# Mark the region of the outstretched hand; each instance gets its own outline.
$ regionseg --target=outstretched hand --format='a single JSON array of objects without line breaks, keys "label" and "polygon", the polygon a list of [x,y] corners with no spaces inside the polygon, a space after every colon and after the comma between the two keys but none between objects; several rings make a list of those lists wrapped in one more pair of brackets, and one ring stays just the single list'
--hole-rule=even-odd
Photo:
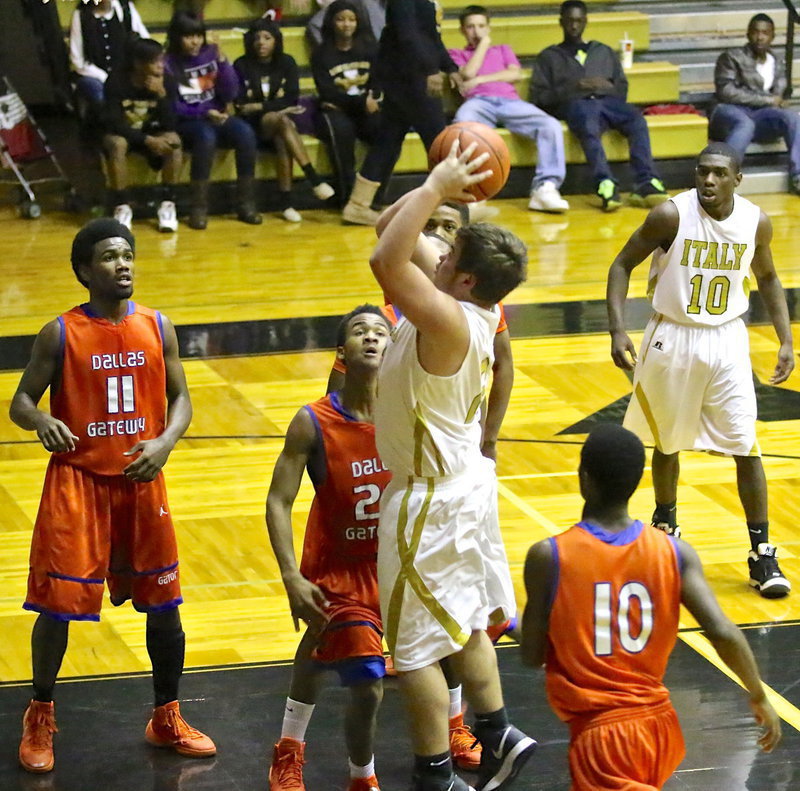
[{"label": "outstretched hand", "polygon": [[481,182],[493,174],[491,170],[476,171],[489,159],[489,154],[485,152],[473,158],[477,143],[472,143],[460,154],[458,154],[459,140],[454,140],[447,157],[436,165],[429,175],[426,183],[434,188],[440,193],[442,200],[454,200],[462,202],[473,202],[476,198],[467,190],[471,185]]}]

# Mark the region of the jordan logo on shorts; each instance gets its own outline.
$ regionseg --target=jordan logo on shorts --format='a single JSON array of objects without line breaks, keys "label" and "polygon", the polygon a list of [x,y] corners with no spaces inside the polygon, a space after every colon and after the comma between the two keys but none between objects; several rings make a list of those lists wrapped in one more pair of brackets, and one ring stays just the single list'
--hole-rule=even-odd
[{"label": "jordan logo on shorts", "polygon": [[166,515],[169,513],[168,512],[164,507],[162,504],[160,507],[160,511],[159,515],[162,516]]},{"label": "jordan logo on shorts", "polygon": [[653,345],[654,348],[658,350],[662,350],[663,352],[663,346],[661,341],[655,341]]}]

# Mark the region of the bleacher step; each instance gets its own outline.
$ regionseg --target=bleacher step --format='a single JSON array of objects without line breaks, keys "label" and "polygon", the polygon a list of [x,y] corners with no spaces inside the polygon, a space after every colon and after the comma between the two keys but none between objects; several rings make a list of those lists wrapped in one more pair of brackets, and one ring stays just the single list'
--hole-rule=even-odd
[{"label": "bleacher step", "polygon": [[761,166],[763,167],[746,168],[744,176],[741,183],[737,189],[738,194],[749,195],[763,193],[784,193],[788,191],[789,179],[787,169],[778,170],[773,166]]}]

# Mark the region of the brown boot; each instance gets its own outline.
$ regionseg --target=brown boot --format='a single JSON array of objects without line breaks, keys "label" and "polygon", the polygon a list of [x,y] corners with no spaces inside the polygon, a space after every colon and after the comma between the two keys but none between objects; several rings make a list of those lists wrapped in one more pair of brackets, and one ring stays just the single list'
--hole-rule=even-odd
[{"label": "brown boot", "polygon": [[54,702],[40,702],[32,699],[23,717],[23,733],[19,749],[19,761],[22,767],[29,772],[38,773],[43,773],[51,771],[54,765],[53,740],[52,734],[57,731],[54,715]]},{"label": "brown boot", "polygon": [[208,194],[209,184],[208,180],[196,180],[191,182],[191,205],[188,223],[189,227],[196,230],[205,230],[208,222]]},{"label": "brown boot", "polygon": [[355,177],[355,183],[348,202],[342,211],[342,218],[345,223],[374,226],[377,221],[379,213],[371,209],[371,204],[380,185],[380,182],[370,181],[357,173]]},{"label": "brown boot", "polygon": [[261,214],[257,211],[255,197],[255,179],[251,176],[240,176],[237,182],[237,218],[244,223],[256,225],[263,223]]}]

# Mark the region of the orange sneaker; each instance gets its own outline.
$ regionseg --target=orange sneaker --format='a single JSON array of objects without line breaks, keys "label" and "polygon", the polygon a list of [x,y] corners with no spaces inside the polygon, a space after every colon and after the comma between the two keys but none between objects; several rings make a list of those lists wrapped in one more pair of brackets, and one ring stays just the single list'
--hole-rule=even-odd
[{"label": "orange sneaker", "polygon": [[54,702],[31,701],[23,716],[23,732],[19,750],[19,762],[25,770],[35,773],[43,773],[51,771],[54,766],[53,739],[52,734],[58,730],[55,723],[54,710]]},{"label": "orange sneaker", "polygon": [[469,727],[463,722],[463,713],[449,719],[449,734],[451,755],[455,764],[461,769],[477,771],[481,761],[481,746]]},{"label": "orange sneaker", "polygon": [[305,791],[302,768],[305,763],[304,756],[305,743],[284,736],[274,747],[273,757],[269,772],[270,791]]},{"label": "orange sneaker", "polygon": [[146,728],[145,737],[149,744],[159,747],[170,747],[180,754],[191,757],[210,757],[216,755],[216,746],[210,738],[189,725],[183,718],[180,713],[178,701],[173,701],[165,705],[153,708],[153,715]]},{"label": "orange sneaker", "polygon": [[351,778],[349,784],[348,791],[380,791],[377,776],[373,775],[368,778]]}]

